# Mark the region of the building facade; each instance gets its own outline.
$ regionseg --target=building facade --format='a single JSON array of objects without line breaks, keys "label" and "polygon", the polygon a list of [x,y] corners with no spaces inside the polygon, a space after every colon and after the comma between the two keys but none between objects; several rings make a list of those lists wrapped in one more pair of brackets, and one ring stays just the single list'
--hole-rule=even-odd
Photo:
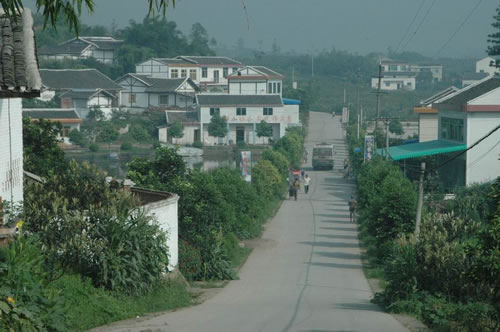
[{"label": "building facade", "polygon": [[476,61],[476,73],[485,73],[489,75],[492,75],[500,73],[500,68],[496,68],[494,64],[495,64],[495,58],[489,56]]},{"label": "building facade", "polygon": [[154,78],[149,76],[129,73],[116,80],[123,90],[121,93],[121,106],[133,111],[143,111],[152,107],[156,107],[166,109],[182,109],[187,110],[192,108],[195,102],[195,93],[201,89],[189,78]]},{"label": "building facade", "polygon": [[190,78],[196,84],[200,86],[205,90],[212,88],[218,88],[222,91],[227,88],[227,78],[230,73],[234,72],[243,67],[242,63],[226,57],[210,56],[179,56],[174,58],[153,58],[136,65],[136,74],[145,75],[155,78]]},{"label": "building facade", "polygon": [[282,96],[282,86],[283,75],[280,74],[264,66],[246,66],[233,73],[228,76],[228,93],[236,95],[274,95],[276,94]]},{"label": "building facade", "polygon": [[116,50],[123,44],[123,40],[117,40],[111,37],[95,36],[81,36],[61,43],[55,46],[42,48],[38,51],[39,58],[45,60],[59,60],[70,59],[75,60],[93,58],[100,62],[107,64],[114,64],[116,61]]},{"label": "building facade", "polygon": [[[200,127],[201,141],[205,144],[211,145],[216,144],[235,144],[239,142],[250,144],[268,144],[268,138],[259,138],[257,134],[257,124],[263,120],[272,125],[272,135],[270,138],[275,140],[285,135],[286,127],[299,125],[299,120],[298,107],[291,107],[287,108],[283,103],[282,98],[278,95],[240,95],[220,94],[208,95],[197,95],[200,112]],[[218,138],[209,135],[208,128],[211,118],[216,112],[227,119],[228,132],[225,138]]]}]

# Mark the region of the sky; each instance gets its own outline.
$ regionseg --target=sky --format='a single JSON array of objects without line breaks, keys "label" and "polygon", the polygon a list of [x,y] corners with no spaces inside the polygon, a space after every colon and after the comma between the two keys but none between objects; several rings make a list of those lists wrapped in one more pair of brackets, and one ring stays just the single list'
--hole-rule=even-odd
[{"label": "sky", "polygon": [[[500,4],[499,0],[177,0],[175,8],[169,7],[167,11],[167,19],[175,21],[183,33],[188,34],[192,23],[200,22],[207,30],[210,36],[215,38],[219,45],[233,47],[239,38],[243,39],[246,47],[269,51],[275,39],[282,51],[294,51],[298,53],[314,53],[334,48],[360,54],[366,54],[372,52],[386,52],[389,47],[403,51],[415,51],[431,57],[443,56],[452,57],[480,57],[486,55],[487,35],[494,31],[491,26],[496,7]],[[83,14],[82,21],[88,25],[98,24],[110,27],[113,21],[119,27],[126,26],[130,20],[141,21],[147,13],[147,0],[95,0],[95,11],[93,15]],[[242,4],[246,2],[246,11]]]}]

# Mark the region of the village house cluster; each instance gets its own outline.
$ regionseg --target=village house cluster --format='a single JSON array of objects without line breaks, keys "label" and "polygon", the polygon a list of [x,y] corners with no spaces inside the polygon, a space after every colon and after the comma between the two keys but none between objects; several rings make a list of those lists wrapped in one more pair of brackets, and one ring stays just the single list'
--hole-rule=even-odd
[{"label": "village house cluster", "polygon": [[[49,101],[58,95],[61,109],[73,109],[83,121],[91,109],[97,107],[109,118],[115,109],[137,114],[147,111],[165,112],[166,125],[159,129],[159,140],[166,143],[169,139],[168,128],[173,122],[181,122],[184,127],[184,137],[176,139],[176,143],[186,145],[199,141],[204,144],[234,144],[242,142],[249,144],[265,144],[284,136],[286,128],[299,125],[299,109],[300,101],[282,98],[284,76],[264,66],[248,66],[230,58],[219,56],[193,56],[183,55],[172,58],[151,58],[136,64],[135,73],[128,73],[114,81],[95,69],[40,69],[42,79],[41,100]],[[121,42],[110,37],[87,37],[83,36],[70,40],[54,47],[40,50],[40,57],[54,60],[92,58],[105,63],[114,63],[114,51]],[[208,131],[208,125],[215,112],[226,118],[228,132],[226,137],[212,137]],[[263,120],[272,125],[272,137],[257,139],[257,125]],[[72,127],[66,125],[67,121],[62,121],[66,135]],[[43,117],[43,110],[38,110],[38,116]]]}]

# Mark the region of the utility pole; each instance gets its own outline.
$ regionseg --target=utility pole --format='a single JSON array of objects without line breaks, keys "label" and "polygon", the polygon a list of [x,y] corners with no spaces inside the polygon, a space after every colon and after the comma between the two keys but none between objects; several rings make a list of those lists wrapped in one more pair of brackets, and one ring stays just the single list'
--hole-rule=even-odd
[{"label": "utility pole", "polygon": [[387,121],[385,121],[386,133],[386,160],[389,160],[389,122]]},{"label": "utility pole", "polygon": [[314,55],[312,52],[311,57],[311,76],[314,77]]},{"label": "utility pole", "polygon": [[381,62],[380,61],[378,68],[378,84],[376,96],[377,103],[376,106],[376,113],[375,132],[374,130],[375,136],[375,145],[376,143],[376,137],[378,126],[378,121],[380,114],[380,102],[381,88],[382,68]]},{"label": "utility pole", "polygon": [[357,114],[357,139],[359,139],[360,135],[360,114]]},{"label": "utility pole", "polygon": [[418,199],[416,217],[416,223],[415,234],[417,238],[418,238],[420,230],[420,226],[421,218],[423,203],[423,184],[426,165],[425,162],[421,162],[421,169],[419,181],[419,186]]}]

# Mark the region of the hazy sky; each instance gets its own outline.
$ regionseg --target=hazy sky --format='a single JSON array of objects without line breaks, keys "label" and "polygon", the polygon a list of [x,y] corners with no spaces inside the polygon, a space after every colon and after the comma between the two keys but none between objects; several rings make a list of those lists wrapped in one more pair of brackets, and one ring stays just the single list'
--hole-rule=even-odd
[{"label": "hazy sky", "polygon": [[[500,4],[499,0],[239,0],[177,0],[176,8],[168,8],[167,18],[175,21],[183,32],[188,33],[192,23],[199,22],[207,29],[211,37],[215,37],[219,44],[233,46],[240,37],[244,39],[246,47],[259,48],[260,42],[264,50],[270,50],[274,38],[283,51],[307,52],[335,48],[363,54],[373,51],[386,51],[388,47],[396,48],[407,30],[407,38],[402,41],[400,49],[419,52],[429,56],[434,56],[465,21],[466,17],[476,8],[462,28],[442,51],[438,55],[460,57],[476,57],[485,55],[487,35],[493,31],[491,25],[496,7]],[[83,22],[89,24],[99,24],[110,26],[113,19],[120,28],[133,19],[140,22],[147,13],[146,0],[96,0],[96,10],[92,16],[84,15]],[[243,8],[242,1],[247,5],[248,22]],[[414,24],[410,26],[415,16]]]}]

